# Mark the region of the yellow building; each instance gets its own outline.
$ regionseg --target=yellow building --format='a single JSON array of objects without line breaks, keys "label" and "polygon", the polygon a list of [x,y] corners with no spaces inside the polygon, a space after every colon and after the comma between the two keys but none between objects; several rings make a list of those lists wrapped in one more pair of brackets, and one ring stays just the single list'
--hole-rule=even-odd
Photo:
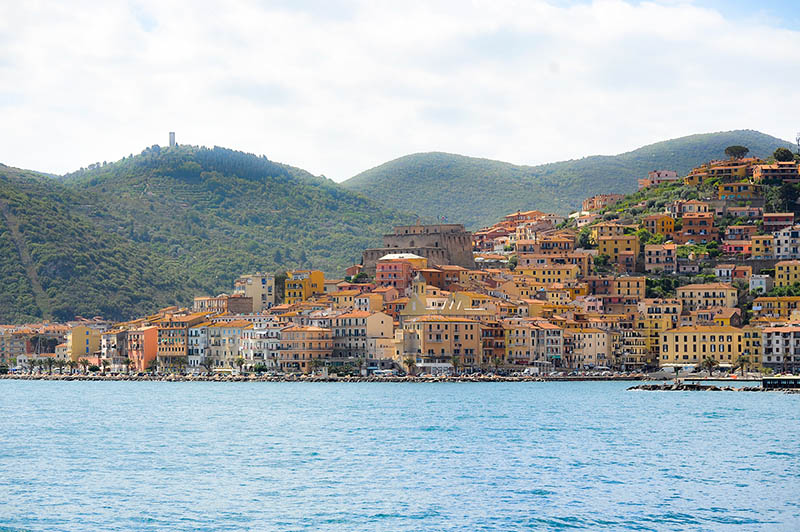
[{"label": "yellow building", "polygon": [[800,308],[800,296],[782,296],[778,297],[759,297],[754,300],[752,310],[754,318],[760,318],[788,320],[796,309]]},{"label": "yellow building", "polygon": [[550,284],[557,283],[563,283],[567,281],[576,280],[580,274],[580,266],[572,264],[561,265],[539,266],[524,269],[520,272],[531,279],[536,283]]},{"label": "yellow building", "polygon": [[598,243],[600,238],[610,236],[624,236],[627,226],[614,222],[601,222],[590,227],[590,237],[593,242]]},{"label": "yellow building", "polygon": [[766,235],[755,235],[751,237],[751,257],[754,259],[768,259],[773,258],[774,254],[773,250],[774,246],[774,236],[770,234]]},{"label": "yellow building", "polygon": [[760,198],[761,196],[761,189],[760,185],[754,184],[747,182],[739,182],[735,183],[723,183],[718,185],[718,198],[721,200],[744,200]]},{"label": "yellow building", "polygon": [[677,294],[678,298],[681,302],[684,311],[693,311],[701,308],[722,307],[736,307],[738,302],[738,290],[730,284],[720,283],[708,283],[704,284],[696,284],[686,285],[677,289]]},{"label": "yellow building", "polygon": [[645,363],[649,366],[658,364],[660,349],[661,334],[675,327],[675,323],[673,316],[664,314],[660,315],[652,314],[646,314],[636,319],[635,325],[636,329],[644,340],[645,350]]},{"label": "yellow building", "polygon": [[344,290],[333,292],[328,295],[334,304],[334,308],[340,309],[347,308],[351,308],[355,307],[355,298],[359,296],[362,293],[358,290],[352,289],[354,290]]},{"label": "yellow building", "polygon": [[675,220],[670,216],[666,214],[653,214],[642,219],[643,227],[653,234],[657,234],[667,236],[671,235],[674,231]]},{"label": "yellow building", "polygon": [[452,371],[453,362],[471,367],[479,366],[482,362],[482,344],[480,323],[469,319],[437,315],[428,315],[412,319],[404,324],[404,340],[403,351],[405,355],[415,358],[417,367],[425,373],[438,373]]},{"label": "yellow building", "polygon": [[775,287],[787,287],[792,285],[792,284],[800,282],[800,261],[796,260],[778,261],[775,267]]},{"label": "yellow building", "polygon": [[67,355],[70,360],[77,361],[82,358],[86,358],[91,356],[96,352],[100,350],[101,336],[100,331],[84,326],[77,326],[72,328],[67,337]]},{"label": "yellow building", "polygon": [[661,334],[661,349],[660,366],[699,365],[706,357],[716,360],[720,366],[729,367],[734,364],[742,353],[743,330],[735,327],[713,326],[691,326],[672,329]]},{"label": "yellow building", "polygon": [[285,304],[292,304],[306,300],[316,295],[320,295],[324,293],[324,273],[318,270],[298,270],[287,272],[285,283]]},{"label": "yellow building", "polygon": [[742,355],[748,357],[749,363],[752,367],[758,367],[761,363],[763,351],[762,338],[762,329],[759,327],[747,325],[742,328],[743,333],[742,348]]},{"label": "yellow building", "polygon": [[610,262],[619,266],[626,271],[635,271],[640,248],[638,235],[632,234],[626,235],[599,237],[598,242],[598,253],[602,255],[606,255],[610,258]]},{"label": "yellow building", "polygon": [[612,339],[610,333],[600,329],[579,327],[581,328],[572,329],[565,333],[567,337],[571,336],[572,340],[572,353],[569,357],[568,367],[578,369],[588,369],[601,367],[610,368],[612,364],[611,356],[612,352]]}]

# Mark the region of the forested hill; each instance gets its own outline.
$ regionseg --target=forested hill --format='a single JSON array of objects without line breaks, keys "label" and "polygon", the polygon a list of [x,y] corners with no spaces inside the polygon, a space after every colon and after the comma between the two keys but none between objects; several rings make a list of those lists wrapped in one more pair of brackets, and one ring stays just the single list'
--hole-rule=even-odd
[{"label": "forested hill", "polygon": [[492,224],[510,211],[535,209],[565,213],[575,210],[583,199],[594,194],[616,192],[625,193],[637,190],[637,178],[646,177],[648,171],[659,169],[673,169],[684,175],[693,167],[712,159],[724,158],[724,148],[731,145],[745,145],[752,155],[767,157],[778,147],[793,147],[789,142],[752,130],[739,130],[726,132],[694,135],[657,143],[615,156],[597,156],[536,166],[520,166],[503,162],[443,153],[424,153],[405,156],[364,172],[342,183],[344,187],[388,205],[394,205],[427,217],[446,217],[448,221],[462,222],[473,229]]},{"label": "forested hill", "polygon": [[[57,180],[0,166],[0,199],[5,199],[19,224],[16,240],[23,240],[31,258],[26,262],[12,234],[14,220],[0,219],[0,244],[3,254],[0,287],[3,297],[0,321],[15,321],[46,316],[65,320],[77,314],[124,318],[142,314],[165,304],[188,303],[193,295],[231,292],[233,279],[240,273],[259,271],[275,272],[297,267],[313,267],[341,275],[341,269],[359,260],[363,249],[380,243],[380,236],[396,224],[411,220],[347,190],[326,179],[258,156],[216,147],[212,149],[183,146],[162,149],[156,146],[112,164],[96,165]],[[37,276],[43,290],[34,290]]]}]

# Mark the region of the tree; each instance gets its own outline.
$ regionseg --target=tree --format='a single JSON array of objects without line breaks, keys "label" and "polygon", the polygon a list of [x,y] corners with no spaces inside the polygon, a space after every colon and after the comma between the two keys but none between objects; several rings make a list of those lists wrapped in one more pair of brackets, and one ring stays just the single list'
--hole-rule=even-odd
[{"label": "tree", "polygon": [[462,364],[461,357],[458,355],[453,355],[451,358],[451,363],[453,367],[454,373],[457,374],[459,373],[459,370]]},{"label": "tree", "polygon": [[788,149],[784,147],[781,147],[776,149],[773,155],[776,161],[789,162],[794,160],[794,154]]},{"label": "tree", "polygon": [[78,362],[77,362],[73,360],[70,360],[66,363],[69,368],[70,372],[70,374],[74,373],[75,369],[79,366]]},{"label": "tree", "polygon": [[242,373],[242,369],[245,363],[245,359],[241,356],[236,356],[233,361],[235,366],[238,368],[238,372],[241,374]]},{"label": "tree", "polygon": [[90,364],[88,360],[84,358],[80,358],[77,363],[83,368],[83,373],[86,373]]},{"label": "tree", "polygon": [[54,361],[53,357],[48,356],[43,361],[46,368],[47,368],[48,374],[52,375],[52,371],[54,366],[55,361]]},{"label": "tree", "polygon": [[741,159],[745,157],[749,153],[749,149],[746,147],[738,145],[732,145],[734,146],[729,146],[725,148],[725,154],[733,159]]},{"label": "tree", "polygon": [[34,369],[39,365],[39,361],[37,359],[33,358],[33,354],[28,360],[27,364],[29,373],[32,374],[34,373]]},{"label": "tree", "polygon": [[603,254],[599,254],[594,258],[593,263],[595,271],[607,271],[609,267],[610,259],[609,255]]},{"label": "tree", "polygon": [[68,364],[63,360],[59,359],[55,361],[55,365],[59,372],[59,374],[63,374],[63,371],[64,367]]},{"label": "tree", "polygon": [[212,357],[206,356],[200,364],[203,368],[205,368],[207,373],[212,373],[214,369],[215,365],[215,361]]},{"label": "tree", "polygon": [[578,235],[577,247],[585,249],[589,249],[591,246],[591,237],[590,230],[587,226],[581,229]]},{"label": "tree", "polygon": [[719,362],[715,359],[707,357],[701,362],[701,368],[707,371],[709,378],[712,374],[713,370],[719,366]]},{"label": "tree", "polygon": [[403,361],[407,369],[407,371],[410,375],[414,376],[417,368],[416,358],[412,356],[406,356]]},{"label": "tree", "polygon": [[109,360],[104,358],[100,360],[100,367],[103,374],[105,374],[106,370],[110,367],[110,362]]},{"label": "tree", "polygon": [[134,361],[129,358],[125,358],[122,360],[122,364],[128,374],[130,374],[132,369],[134,365]]},{"label": "tree", "polygon": [[746,368],[750,362],[748,357],[744,355],[740,355],[736,360],[732,368],[732,372],[739,368],[741,371],[741,376],[744,377],[744,373]]},{"label": "tree", "polygon": [[157,373],[158,367],[158,360],[157,358],[153,358],[148,364],[146,370],[153,374]]}]

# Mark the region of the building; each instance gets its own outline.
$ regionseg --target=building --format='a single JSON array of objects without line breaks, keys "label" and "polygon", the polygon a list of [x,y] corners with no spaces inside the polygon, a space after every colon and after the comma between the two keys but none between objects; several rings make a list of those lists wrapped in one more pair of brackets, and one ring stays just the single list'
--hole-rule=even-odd
[{"label": "building", "polygon": [[762,217],[764,231],[768,233],[773,233],[780,230],[791,227],[794,223],[794,213],[791,212],[787,213],[764,213]]},{"label": "building", "polygon": [[603,194],[599,195],[596,195],[586,199],[582,203],[582,211],[590,211],[599,210],[613,205],[623,199],[626,196],[623,194]]},{"label": "building", "polygon": [[751,238],[751,243],[750,254],[752,259],[772,259],[774,256],[774,236],[770,234],[768,235],[753,235]]},{"label": "building", "polygon": [[638,179],[638,186],[639,190],[660,185],[664,183],[678,182],[679,178],[677,172],[672,170],[656,170],[648,172],[648,178],[642,178]]},{"label": "building", "polygon": [[718,185],[718,198],[721,200],[751,200],[761,198],[761,186],[759,185],[747,182],[738,182],[734,183],[722,183]]},{"label": "building", "polygon": [[362,358],[367,360],[376,358],[369,349],[370,344],[380,338],[388,339],[393,337],[393,319],[388,315],[381,312],[368,312],[355,310],[338,316],[333,319],[333,358],[355,359]]},{"label": "building", "polygon": [[800,260],[790,260],[786,261],[780,261],[775,264],[775,286],[780,287],[787,287],[799,282],[800,282]]},{"label": "building", "polygon": [[388,286],[396,288],[399,292],[405,294],[411,285],[416,270],[422,269],[427,267],[427,259],[414,254],[402,253],[400,254],[390,254],[380,258],[377,262],[375,280],[376,284],[380,286]]},{"label": "building", "polygon": [[800,259],[800,226],[794,225],[775,232],[773,241],[774,257],[778,259]]},{"label": "building", "polygon": [[608,368],[612,365],[611,356],[611,341],[609,332],[604,330],[592,328],[580,328],[567,331],[567,334],[572,335],[572,353],[570,357],[569,367],[576,369],[583,369]]},{"label": "building", "polygon": [[331,358],[333,354],[333,337],[331,329],[313,326],[292,326],[282,330],[280,337],[281,341],[280,362],[281,369],[288,372],[308,374]]},{"label": "building", "polygon": [[174,147],[177,145],[176,142],[176,137],[175,132],[169,132],[169,147]]},{"label": "building", "polygon": [[749,240],[757,233],[757,227],[754,225],[729,225],[725,232],[725,240]]},{"label": "building", "polygon": [[208,313],[194,313],[186,315],[168,315],[155,323],[158,333],[158,339],[157,358],[159,367],[177,370],[181,370],[188,365],[188,334],[191,327],[206,320]]},{"label": "building", "polygon": [[158,350],[158,326],[148,325],[136,328],[129,329],[127,333],[127,354],[133,371],[140,372],[148,371],[157,358]]},{"label": "building", "polygon": [[234,283],[234,295],[236,295],[252,298],[252,308],[251,312],[258,313],[275,305],[275,279],[273,274],[257,273],[256,274],[244,275],[240,276]]},{"label": "building", "polygon": [[324,278],[323,272],[318,270],[297,270],[288,272],[285,282],[284,297],[284,302],[288,304],[293,304],[307,300],[315,296],[321,295],[325,293]]},{"label": "building", "polygon": [[415,358],[417,367],[423,373],[448,373],[454,370],[454,363],[461,364],[465,358],[476,360],[478,365],[481,363],[481,349],[482,343],[480,322],[466,318],[436,315],[425,315],[405,321],[403,328],[403,355]]},{"label": "building", "polygon": [[752,292],[759,292],[765,294],[772,289],[773,285],[773,280],[771,276],[767,275],[751,275],[749,282],[749,290]]},{"label": "building", "polygon": [[800,296],[763,296],[755,298],[752,308],[753,318],[760,318],[768,320],[789,320],[793,312],[800,308]]},{"label": "building", "polygon": [[735,327],[713,326],[687,326],[666,331],[661,334],[661,351],[660,366],[664,367],[700,365],[704,359],[709,358],[717,361],[720,367],[732,367],[742,353],[743,330]]},{"label": "building", "polygon": [[655,214],[643,218],[642,220],[644,228],[653,234],[669,236],[675,231],[675,220],[670,216],[666,214]]},{"label": "building", "polygon": [[588,276],[584,280],[588,285],[589,294],[600,296],[621,296],[628,297],[639,300],[645,298],[646,292],[646,277],[642,276],[629,276],[625,275],[620,277],[608,276]]},{"label": "building", "polygon": [[660,272],[669,273],[674,273],[677,269],[677,245],[673,243],[668,243],[659,245],[649,244],[645,245],[644,260],[646,273],[652,273]]},{"label": "building", "polygon": [[639,239],[637,235],[633,234],[625,235],[601,237],[598,238],[598,252],[599,254],[608,256],[611,263],[617,265],[620,271],[631,272],[636,271],[638,257],[640,249]]},{"label": "building", "polygon": [[795,183],[800,182],[800,174],[797,161],[776,161],[775,163],[758,165],[754,166],[753,171],[753,181],[757,183],[764,182],[778,183],[780,182]]},{"label": "building", "polygon": [[207,354],[214,371],[227,371],[240,370],[246,360],[241,350],[241,342],[244,330],[253,330],[253,323],[247,320],[237,320],[216,322],[208,326],[208,343]]},{"label": "building", "polygon": [[786,373],[797,373],[800,369],[800,324],[792,323],[787,325],[764,328],[762,334],[763,353],[761,362],[763,366],[770,368],[777,372]]},{"label": "building", "polygon": [[736,307],[738,303],[738,290],[730,284],[718,283],[708,283],[706,284],[693,284],[682,286],[677,289],[677,296],[680,300],[684,311],[690,311],[702,308],[717,307]]},{"label": "building", "polygon": [[77,361],[82,358],[87,358],[94,355],[100,351],[101,343],[101,331],[83,325],[79,325],[72,328],[67,337],[67,353],[70,360]]},{"label": "building", "polygon": [[579,276],[581,272],[579,266],[572,264],[564,265],[537,266],[526,268],[520,270],[523,275],[529,277],[533,282],[545,284],[562,283],[572,280],[576,280]]},{"label": "building", "polygon": [[718,230],[714,227],[714,214],[709,212],[685,213],[682,218],[682,228],[676,232],[672,239],[678,244],[697,243],[706,243],[718,240],[719,238]]},{"label": "building", "polygon": [[187,363],[189,370],[195,373],[200,372],[204,369],[209,371],[213,368],[206,362],[210,360],[209,328],[213,323],[209,321],[204,321],[190,327],[188,333]]},{"label": "building", "polygon": [[362,263],[367,274],[374,274],[377,262],[381,258],[389,254],[400,253],[407,253],[416,255],[427,259],[429,265],[435,266],[446,265],[457,265],[470,269],[475,269],[475,264],[472,252],[472,234],[464,229],[463,224],[438,224],[434,225],[416,225],[395,227],[393,234],[383,235],[384,247],[364,250],[362,257]]}]

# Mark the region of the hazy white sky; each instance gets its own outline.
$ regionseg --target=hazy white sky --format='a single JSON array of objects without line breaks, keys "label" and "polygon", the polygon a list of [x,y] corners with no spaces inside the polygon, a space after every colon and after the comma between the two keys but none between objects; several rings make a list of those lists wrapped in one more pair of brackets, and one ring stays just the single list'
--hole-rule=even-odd
[{"label": "hazy white sky", "polygon": [[446,151],[528,164],[626,151],[647,143],[698,132],[751,128],[791,140],[800,128],[800,27],[788,0],[764,1],[751,11],[747,2],[710,0],[641,2],[620,0],[356,1],[330,0],[123,2],[0,1],[0,163],[55,173],[67,172],[97,161],[111,161],[154,144],[167,144],[167,131],[176,130],[179,143],[223,146],[261,154],[339,181],[391,159],[417,151]]}]

